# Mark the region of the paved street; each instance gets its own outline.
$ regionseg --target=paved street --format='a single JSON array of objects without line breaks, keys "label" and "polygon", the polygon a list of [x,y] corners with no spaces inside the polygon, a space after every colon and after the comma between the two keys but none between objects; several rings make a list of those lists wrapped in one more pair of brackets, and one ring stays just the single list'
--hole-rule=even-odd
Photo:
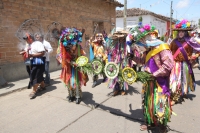
[{"label": "paved street", "polygon": [[[47,90],[40,93],[38,95],[34,100],[30,100],[28,96],[31,90],[26,89],[8,94],[0,97],[0,133],[71,133],[140,133],[140,125],[143,121],[143,117],[141,108],[141,97],[140,93],[142,84],[138,83],[133,84],[130,88],[127,95],[123,96],[120,95],[115,97],[110,96],[112,89],[107,89],[106,84],[99,84],[96,88],[91,88],[92,82],[91,78],[86,87],[83,87],[83,100],[78,106],[74,103],[70,103],[65,99],[68,93],[63,83],[58,79],[55,78],[59,76],[57,71],[52,82],[52,86],[47,87]],[[172,115],[172,122],[169,123],[170,133],[200,133],[200,117],[199,113],[200,105],[199,107],[200,95],[200,71],[196,69],[195,71],[195,75],[197,83],[197,87],[196,92],[189,94],[189,99],[187,99],[181,104],[174,106],[173,110],[178,116]],[[149,132],[157,133],[158,129],[156,129]],[[25,80],[17,85],[23,84],[26,86]],[[15,88],[17,83],[16,81],[10,89],[15,86]],[[4,92],[1,88],[0,92]],[[100,78],[99,83],[102,82]]]}]

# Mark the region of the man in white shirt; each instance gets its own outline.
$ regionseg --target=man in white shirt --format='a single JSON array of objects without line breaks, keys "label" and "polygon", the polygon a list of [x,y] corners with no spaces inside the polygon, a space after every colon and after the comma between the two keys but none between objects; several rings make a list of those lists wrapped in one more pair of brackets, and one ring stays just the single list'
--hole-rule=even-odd
[{"label": "man in white shirt", "polygon": [[49,57],[51,52],[53,52],[53,49],[50,43],[44,39],[43,40],[43,36],[41,34],[37,33],[38,35],[37,41],[38,40],[39,40],[43,43],[45,50],[46,51],[44,56],[45,60],[45,82],[46,86],[50,85],[50,81],[49,66],[50,58]]},{"label": "man in white shirt", "polygon": [[45,56],[46,55],[45,70],[45,76],[46,74],[45,81],[46,85],[50,85],[50,81],[49,66],[50,58],[49,57],[51,52],[52,54],[53,50],[53,49],[50,43],[44,39],[43,42],[44,47],[45,47],[46,52]]},{"label": "man in white shirt", "polygon": [[0,68],[0,88],[3,87],[7,86],[8,84],[5,79],[4,80],[3,73],[1,71],[1,66]]}]

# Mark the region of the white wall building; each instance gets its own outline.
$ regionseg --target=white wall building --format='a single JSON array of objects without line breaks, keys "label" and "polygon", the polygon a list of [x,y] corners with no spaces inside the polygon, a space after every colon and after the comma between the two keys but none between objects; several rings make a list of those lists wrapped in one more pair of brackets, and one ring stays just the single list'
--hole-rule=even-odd
[{"label": "white wall building", "polygon": [[[168,24],[170,20],[169,18],[158,14],[156,14],[152,12],[137,8],[133,8],[131,9],[127,9],[127,28],[134,27],[138,25],[139,21],[139,17],[142,16],[142,23],[143,25],[148,24],[154,25],[159,32],[160,36],[165,35],[165,34],[169,28]],[[116,29],[119,30],[123,29],[124,25],[123,11],[121,10],[117,10],[116,15]]]}]

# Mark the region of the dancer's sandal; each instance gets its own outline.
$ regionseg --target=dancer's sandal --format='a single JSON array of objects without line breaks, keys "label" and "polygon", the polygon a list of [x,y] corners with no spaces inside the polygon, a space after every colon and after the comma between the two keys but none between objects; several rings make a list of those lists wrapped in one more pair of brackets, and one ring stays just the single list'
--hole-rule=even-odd
[{"label": "dancer's sandal", "polygon": [[171,106],[174,106],[175,105],[175,101],[171,101]]},{"label": "dancer's sandal", "polygon": [[46,90],[46,87],[41,87],[36,91],[39,92]]},{"label": "dancer's sandal", "polygon": [[126,95],[126,93],[127,92],[123,91],[121,93],[122,96]]},{"label": "dancer's sandal", "polygon": [[149,126],[148,126],[144,124],[145,125],[141,125],[140,128],[141,131],[145,131],[150,129],[154,129],[156,126],[155,125]]},{"label": "dancer's sandal", "polygon": [[144,131],[148,130],[148,126],[146,125],[141,125],[140,128],[141,131]]},{"label": "dancer's sandal", "polygon": [[31,92],[29,95],[30,99],[34,99],[36,96],[36,92]]},{"label": "dancer's sandal", "polygon": [[113,94],[113,96],[117,96],[119,93],[119,91],[114,91]]}]

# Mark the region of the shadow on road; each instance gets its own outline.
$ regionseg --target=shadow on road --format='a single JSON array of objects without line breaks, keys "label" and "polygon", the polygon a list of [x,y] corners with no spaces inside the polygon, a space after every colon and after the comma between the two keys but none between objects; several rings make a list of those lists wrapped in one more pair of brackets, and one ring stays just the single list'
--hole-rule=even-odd
[{"label": "shadow on road", "polygon": [[45,88],[47,89],[43,91],[37,93],[37,97],[40,96],[41,96],[46,93],[54,90],[58,88],[55,86],[49,86]]},{"label": "shadow on road", "polygon": [[102,83],[103,79],[98,79],[97,82],[96,86],[100,85]]},{"label": "shadow on road", "polygon": [[125,117],[125,118],[130,120],[134,122],[139,122],[140,124],[143,123],[144,120],[143,119],[142,109],[140,109],[132,110],[132,104],[129,104],[129,112],[132,114],[127,114],[123,112],[119,109],[112,108],[101,104],[102,103],[96,103],[93,99],[93,94],[89,92],[84,92],[82,93],[83,97],[82,102],[86,104],[87,106],[91,105],[95,108],[97,109],[101,109],[110,113],[114,115]]},{"label": "shadow on road", "polygon": [[197,95],[192,94],[187,94],[187,98],[191,100],[192,102],[193,100],[196,96]]},{"label": "shadow on road", "polygon": [[93,100],[93,94],[89,92],[82,92],[82,98],[83,96],[82,101],[82,102],[86,104],[87,106],[92,105],[94,107],[95,107],[99,104],[97,103]]},{"label": "shadow on road", "polygon": [[51,83],[51,85],[58,84],[62,82],[59,80],[53,80],[52,78]]},{"label": "shadow on road", "polygon": [[[135,88],[134,87],[129,85],[128,90],[125,91],[127,95],[128,94],[132,95],[135,94],[140,94],[140,92]],[[108,92],[107,96],[112,96],[114,91],[113,91],[109,93]],[[117,95],[120,95],[122,91],[121,89]],[[113,90],[112,88],[111,90]]]},{"label": "shadow on road", "polygon": [[[56,86],[54,86],[55,84],[58,84],[62,82],[57,80],[51,80],[51,85],[46,87],[46,90],[43,90],[43,91],[37,93],[37,97],[42,95],[48,92],[50,92],[58,88]],[[52,86],[53,85],[53,86]]]},{"label": "shadow on road", "polygon": [[[143,123],[144,125],[144,122],[143,109],[139,109],[133,110],[132,108],[132,104],[127,105],[129,106],[129,110],[130,114],[127,114],[123,112],[119,109],[117,109],[103,105],[102,103],[96,103],[93,99],[93,94],[89,92],[83,92],[83,97],[82,102],[86,104],[87,106],[91,105],[96,109],[100,109],[110,113],[114,115],[123,117],[131,121],[136,122],[137,122],[142,125]],[[160,133],[159,128],[157,127],[154,129],[149,130],[146,132],[151,133]],[[170,127],[167,128],[169,129],[167,130],[172,131],[176,133],[182,133],[184,132],[177,131],[174,129],[170,129]],[[132,89],[129,93],[137,93],[139,92],[134,90],[136,89],[132,87],[129,88]],[[189,94],[192,96],[190,97],[195,97],[191,95],[193,95],[194,94]],[[138,128],[140,128],[139,126]]]},{"label": "shadow on road", "polygon": [[[127,91],[128,94],[133,95],[133,93],[137,94],[141,94],[140,93],[137,89],[132,86],[129,85],[129,89]],[[142,88],[142,87],[141,86],[141,88]]]},{"label": "shadow on road", "polygon": [[6,85],[2,86],[0,86],[0,89],[9,89],[15,86],[15,84],[11,83],[7,83]]},{"label": "shadow on road", "polygon": [[123,112],[119,109],[115,109],[101,104],[101,106],[100,104],[97,108],[101,109],[105,111],[109,112],[114,115],[125,117],[125,118],[130,120],[134,122],[139,122],[141,125],[144,121],[143,118],[142,109],[140,109],[132,110],[132,104],[129,104],[129,112],[132,114],[127,114]]},{"label": "shadow on road", "polygon": [[199,80],[195,82],[197,85],[200,85],[200,80]]}]

